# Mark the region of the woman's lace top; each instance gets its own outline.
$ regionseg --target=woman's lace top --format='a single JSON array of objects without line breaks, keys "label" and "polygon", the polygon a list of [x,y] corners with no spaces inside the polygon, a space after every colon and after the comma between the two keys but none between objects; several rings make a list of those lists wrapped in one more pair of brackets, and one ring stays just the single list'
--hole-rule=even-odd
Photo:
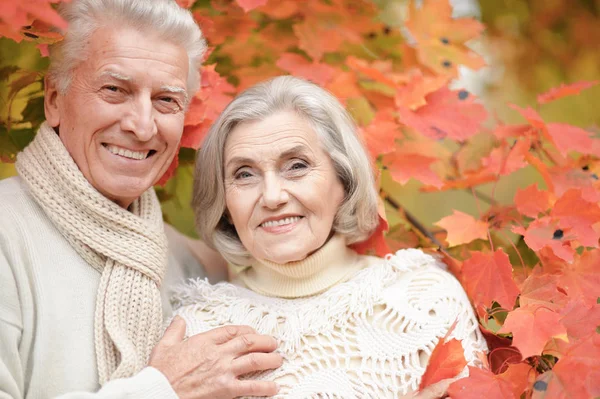
[{"label": "woman's lace top", "polygon": [[349,280],[339,283],[321,294],[295,299],[285,299],[260,295],[248,289],[228,283],[212,285],[203,280],[191,281],[179,290],[173,300],[178,309],[175,313],[184,318],[187,324],[187,335],[191,336],[227,324],[250,325],[260,333],[274,336],[280,342],[278,351],[284,355],[284,363],[279,369],[252,374],[251,378],[275,381],[282,387],[276,398],[397,398],[417,390],[429,357],[439,338],[444,337],[452,325],[456,324],[449,337],[461,340],[469,365],[478,365],[478,354],[487,350],[469,301],[459,282],[442,267],[433,257],[415,249],[406,249],[382,259],[370,258],[371,265],[353,275]]}]

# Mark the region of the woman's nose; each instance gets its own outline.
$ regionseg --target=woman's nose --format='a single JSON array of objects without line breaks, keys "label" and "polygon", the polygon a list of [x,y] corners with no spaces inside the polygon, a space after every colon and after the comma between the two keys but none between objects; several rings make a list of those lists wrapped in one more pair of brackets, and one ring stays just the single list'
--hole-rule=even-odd
[{"label": "woman's nose", "polygon": [[283,186],[283,184],[280,177],[271,173],[266,174],[264,179],[263,186],[262,201],[264,206],[271,209],[276,209],[289,201],[289,195]]},{"label": "woman's nose", "polygon": [[122,130],[133,133],[140,141],[148,141],[157,134],[157,127],[155,119],[153,103],[151,98],[141,96],[134,101],[130,110],[126,116],[122,120],[121,124]]}]

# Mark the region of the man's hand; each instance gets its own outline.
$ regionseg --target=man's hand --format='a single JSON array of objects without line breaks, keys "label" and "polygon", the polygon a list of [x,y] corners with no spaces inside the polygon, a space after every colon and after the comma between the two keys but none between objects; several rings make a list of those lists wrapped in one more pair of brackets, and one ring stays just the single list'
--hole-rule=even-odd
[{"label": "man's hand", "polygon": [[274,382],[238,379],[239,375],[280,367],[283,360],[280,354],[273,353],[277,346],[276,340],[272,337],[258,334],[249,326],[225,326],[184,339],[186,327],[185,322],[181,317],[175,317],[162,338],[153,350],[148,365],[155,368],[165,375],[181,399],[201,399],[205,398],[218,399],[224,398],[228,399],[241,396],[274,396],[279,390]]}]

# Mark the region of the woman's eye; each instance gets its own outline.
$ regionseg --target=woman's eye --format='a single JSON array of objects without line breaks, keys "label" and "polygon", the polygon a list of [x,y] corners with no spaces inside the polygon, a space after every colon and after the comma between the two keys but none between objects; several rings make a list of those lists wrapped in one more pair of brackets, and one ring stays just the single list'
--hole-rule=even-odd
[{"label": "woman's eye", "polygon": [[253,176],[252,175],[250,172],[246,171],[239,171],[235,176],[236,179],[245,179]]},{"label": "woman's eye", "polygon": [[293,170],[299,170],[304,169],[308,166],[305,163],[301,162],[295,162],[291,165],[290,169]]}]

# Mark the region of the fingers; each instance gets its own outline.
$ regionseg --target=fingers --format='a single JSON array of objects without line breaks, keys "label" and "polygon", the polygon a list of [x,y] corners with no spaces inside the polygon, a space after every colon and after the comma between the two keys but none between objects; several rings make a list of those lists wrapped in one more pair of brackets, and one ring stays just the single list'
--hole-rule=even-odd
[{"label": "fingers", "polygon": [[184,339],[186,330],[186,323],[184,319],[179,316],[175,316],[172,321],[170,325],[166,329],[164,334],[159,343],[169,346],[175,345],[180,342]]},{"label": "fingers", "polygon": [[239,380],[236,385],[234,389],[234,393],[236,397],[241,396],[266,396],[268,397],[276,395],[280,389],[276,383],[268,381],[248,380]]},{"label": "fingers", "polygon": [[239,357],[232,362],[232,370],[235,375],[238,376],[254,372],[275,369],[281,366],[283,362],[283,359],[281,355],[277,353],[252,353]]},{"label": "fingers", "polygon": [[197,340],[200,339],[204,340],[208,339],[212,341],[215,345],[220,345],[228,342],[235,338],[249,334],[256,334],[256,331],[252,328],[248,326],[228,325],[210,330],[204,333],[196,335],[193,338]]},{"label": "fingers", "polygon": [[272,352],[278,347],[275,338],[266,335],[252,334],[246,334],[235,338],[224,344],[223,345],[223,349],[228,353],[232,354],[234,358],[236,358],[251,352],[263,352],[265,353]]}]

